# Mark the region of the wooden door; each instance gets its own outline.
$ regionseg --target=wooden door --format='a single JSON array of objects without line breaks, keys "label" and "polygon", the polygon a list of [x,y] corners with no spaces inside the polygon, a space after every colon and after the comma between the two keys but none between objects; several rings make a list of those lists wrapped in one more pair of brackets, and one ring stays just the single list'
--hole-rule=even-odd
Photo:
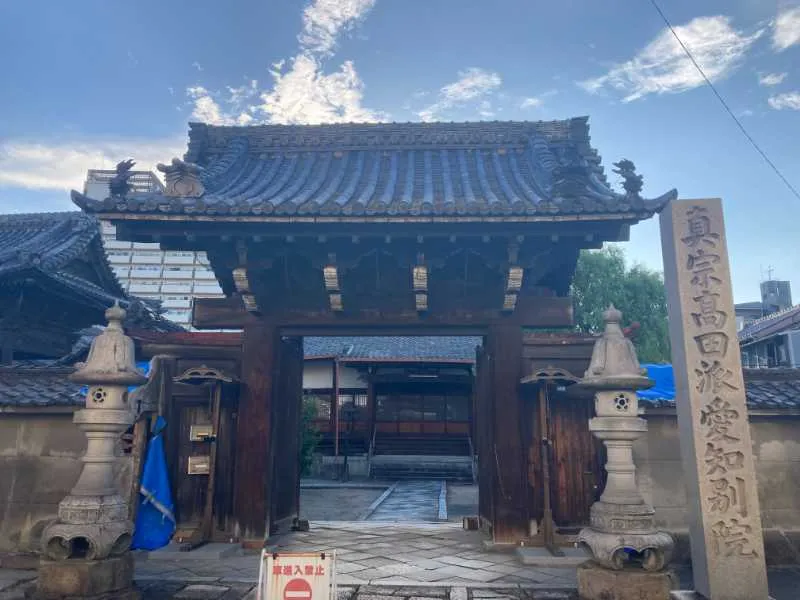
[{"label": "wooden door", "polygon": [[269,521],[270,525],[269,530],[270,535],[288,530],[294,520],[299,514],[301,417],[303,354],[302,338],[281,338],[278,351],[278,367],[275,372],[272,422],[269,451],[272,458],[269,496],[270,510]]},{"label": "wooden door", "polygon": [[211,474],[213,467],[212,457],[214,441],[214,390],[212,385],[194,386],[183,384],[174,384],[170,429],[170,444],[176,449],[171,472],[171,479],[173,483],[175,511],[177,525],[175,539],[179,542],[198,543],[206,540],[208,524],[205,520]]}]

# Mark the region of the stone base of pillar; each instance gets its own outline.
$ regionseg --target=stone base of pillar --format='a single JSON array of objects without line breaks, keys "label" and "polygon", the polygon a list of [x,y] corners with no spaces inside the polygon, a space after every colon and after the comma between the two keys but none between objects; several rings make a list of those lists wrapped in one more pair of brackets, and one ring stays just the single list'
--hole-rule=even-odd
[{"label": "stone base of pillar", "polygon": [[121,556],[98,560],[88,560],[72,559],[60,561],[42,560],[39,565],[37,584],[29,596],[30,600],[139,600],[140,594],[133,586],[134,563],[132,554],[127,553]]},{"label": "stone base of pillar", "polygon": [[592,561],[580,565],[577,570],[578,588],[578,595],[581,600],[640,600],[644,597],[648,600],[670,600],[672,590],[677,587],[678,580],[674,573],[668,570],[656,572],[646,571],[634,568],[626,568],[622,570],[612,570],[602,567]]}]

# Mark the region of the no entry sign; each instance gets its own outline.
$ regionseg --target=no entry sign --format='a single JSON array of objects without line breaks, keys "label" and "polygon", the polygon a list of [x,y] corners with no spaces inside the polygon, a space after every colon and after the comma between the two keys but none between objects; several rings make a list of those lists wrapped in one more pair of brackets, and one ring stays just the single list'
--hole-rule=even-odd
[{"label": "no entry sign", "polygon": [[333,552],[317,553],[268,553],[264,551],[261,556],[257,594],[257,600],[330,600],[335,597],[335,560]]},{"label": "no entry sign", "polygon": [[304,579],[292,579],[284,586],[283,600],[312,600],[312,586]]}]

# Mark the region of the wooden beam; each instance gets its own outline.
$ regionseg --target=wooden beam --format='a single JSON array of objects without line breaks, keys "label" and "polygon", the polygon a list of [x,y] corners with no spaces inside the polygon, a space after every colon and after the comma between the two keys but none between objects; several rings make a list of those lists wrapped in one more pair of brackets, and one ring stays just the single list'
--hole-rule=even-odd
[{"label": "wooden beam", "polygon": [[404,329],[416,329],[420,331],[485,328],[491,325],[512,324],[522,327],[539,328],[571,327],[572,323],[572,303],[569,297],[535,296],[524,291],[519,296],[516,309],[512,314],[505,313],[499,308],[492,310],[465,310],[455,309],[442,313],[436,312],[420,313],[412,309],[391,311],[366,309],[355,311],[332,312],[328,310],[310,311],[289,310],[273,313],[266,313],[258,317],[246,311],[239,297],[195,299],[193,306],[192,324],[199,329],[231,329],[242,328],[262,323],[307,333],[314,331],[368,328],[374,330],[384,328],[395,330]]}]

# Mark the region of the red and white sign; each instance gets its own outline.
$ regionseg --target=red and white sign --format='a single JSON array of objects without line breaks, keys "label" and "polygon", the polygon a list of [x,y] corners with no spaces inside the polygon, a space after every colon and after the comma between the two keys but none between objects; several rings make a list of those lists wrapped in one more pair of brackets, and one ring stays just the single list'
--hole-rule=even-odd
[{"label": "red and white sign", "polygon": [[330,600],[335,597],[335,557],[333,552],[319,553],[286,553],[274,554],[263,551],[260,563],[257,600]]}]

